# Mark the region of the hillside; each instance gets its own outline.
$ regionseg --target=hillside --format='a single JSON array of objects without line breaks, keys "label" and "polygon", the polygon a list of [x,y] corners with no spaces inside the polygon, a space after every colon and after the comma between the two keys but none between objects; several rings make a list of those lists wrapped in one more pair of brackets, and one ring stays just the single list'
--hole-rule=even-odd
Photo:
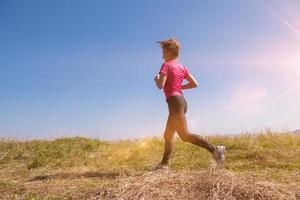
[{"label": "hillside", "polygon": [[177,139],[170,163],[171,170],[164,170],[152,171],[153,166],[160,161],[163,151],[164,142],[162,137],[145,138],[140,140],[105,141],[80,137],[66,138],[59,138],[51,141],[43,140],[19,141],[4,138],[0,142],[0,199],[148,199],[300,199],[300,134],[268,133],[268,134],[244,135],[234,137],[218,136],[206,138],[213,143],[226,145],[228,151],[226,155],[227,159],[223,167],[215,167],[210,155],[206,151],[191,144],[185,143]]},{"label": "hillside", "polygon": [[300,134],[300,129],[298,129],[292,132],[294,134]]}]

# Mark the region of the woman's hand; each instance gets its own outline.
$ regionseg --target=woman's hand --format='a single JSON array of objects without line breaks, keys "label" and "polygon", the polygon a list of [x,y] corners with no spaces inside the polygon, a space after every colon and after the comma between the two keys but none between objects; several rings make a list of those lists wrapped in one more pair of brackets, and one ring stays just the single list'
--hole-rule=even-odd
[{"label": "woman's hand", "polygon": [[154,79],[154,81],[156,81],[161,77],[159,76],[161,75],[157,74]]},{"label": "woman's hand", "polygon": [[198,84],[195,78],[190,74],[188,74],[188,77],[187,75],[186,79],[188,82],[187,84],[183,85],[182,84],[182,89],[190,89],[198,87]]}]

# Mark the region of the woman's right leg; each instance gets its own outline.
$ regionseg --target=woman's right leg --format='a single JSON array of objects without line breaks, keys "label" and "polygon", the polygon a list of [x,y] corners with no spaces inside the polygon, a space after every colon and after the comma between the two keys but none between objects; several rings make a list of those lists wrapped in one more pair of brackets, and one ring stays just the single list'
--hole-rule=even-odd
[{"label": "woman's right leg", "polygon": [[175,130],[173,125],[172,124],[172,120],[174,120],[174,117],[171,115],[169,115],[168,118],[164,134],[165,144],[164,150],[164,154],[162,159],[161,164],[167,165],[169,161],[170,156],[173,150],[175,141],[174,140]]}]

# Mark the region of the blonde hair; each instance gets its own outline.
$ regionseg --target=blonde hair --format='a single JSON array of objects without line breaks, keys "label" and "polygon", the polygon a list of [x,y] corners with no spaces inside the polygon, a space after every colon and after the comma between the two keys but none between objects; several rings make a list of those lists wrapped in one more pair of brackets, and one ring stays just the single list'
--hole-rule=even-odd
[{"label": "blonde hair", "polygon": [[181,47],[180,43],[174,38],[172,38],[170,39],[156,42],[159,43],[160,47],[165,50],[166,50],[172,54],[175,58],[177,58],[179,54],[179,51]]}]

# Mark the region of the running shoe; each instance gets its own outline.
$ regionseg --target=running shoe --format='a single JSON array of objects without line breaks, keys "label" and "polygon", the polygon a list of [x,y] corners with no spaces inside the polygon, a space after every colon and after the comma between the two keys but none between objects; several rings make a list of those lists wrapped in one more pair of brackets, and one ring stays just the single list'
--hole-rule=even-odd
[{"label": "running shoe", "polygon": [[225,160],[225,154],[226,150],[225,146],[216,146],[216,148],[214,152],[213,151],[213,156],[217,164],[222,164]]}]

